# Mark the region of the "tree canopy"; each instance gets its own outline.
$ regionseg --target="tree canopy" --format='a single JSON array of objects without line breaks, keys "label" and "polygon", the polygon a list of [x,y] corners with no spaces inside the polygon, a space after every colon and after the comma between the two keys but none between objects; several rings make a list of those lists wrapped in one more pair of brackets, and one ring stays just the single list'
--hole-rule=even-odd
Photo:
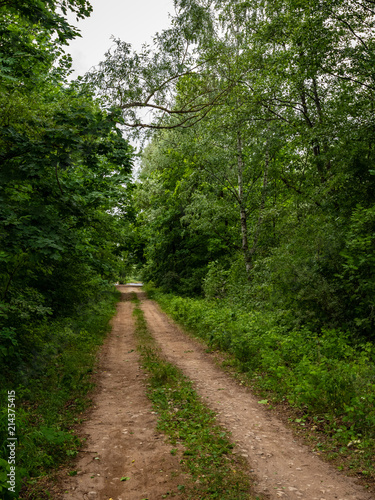
[{"label": "tree canopy", "polygon": [[[142,176],[137,192],[140,225],[145,235],[145,277],[187,294],[204,289],[242,301],[248,305],[292,310],[296,322],[308,323],[318,330],[325,325],[340,326],[371,336],[374,324],[372,289],[373,277],[373,229],[371,221],[374,199],[373,145],[374,141],[374,10],[371,1],[276,1],[178,0],[170,29],[156,35],[154,44],[137,53],[120,40],[90,78],[105,103],[118,106],[130,129],[152,129],[151,142],[146,149]],[[154,120],[147,124],[141,119],[144,108],[153,111]]]},{"label": "tree canopy", "polygon": [[67,82],[71,61],[64,51],[64,44],[78,34],[75,28],[69,25],[65,17],[69,9],[79,17],[88,16],[92,8],[86,0],[42,1],[0,2],[0,49],[1,53],[0,80],[0,287],[1,355],[6,355],[10,346],[21,339],[25,325],[35,321],[42,321],[51,315],[69,314],[107,283],[113,283],[121,271],[123,257],[126,253],[125,236],[127,227],[133,216],[130,199],[131,189],[132,149],[124,138],[118,125],[119,115],[114,111],[103,111],[87,87],[79,82]]}]

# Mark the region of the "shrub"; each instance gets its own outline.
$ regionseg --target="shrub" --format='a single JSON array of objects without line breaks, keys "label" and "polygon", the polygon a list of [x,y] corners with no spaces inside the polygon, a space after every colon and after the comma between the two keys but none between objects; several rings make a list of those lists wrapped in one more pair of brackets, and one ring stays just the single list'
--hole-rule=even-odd
[{"label": "shrub", "polygon": [[304,327],[291,329],[283,311],[244,311],[220,300],[189,299],[164,294],[153,290],[153,294],[164,310],[180,323],[205,340],[211,347],[225,350],[233,354],[243,370],[251,376],[258,387],[271,391],[281,399],[286,398],[294,405],[311,414],[342,420],[345,429],[350,429],[353,435],[375,436],[375,364],[375,349],[372,344],[354,342],[348,333],[337,329],[325,329],[319,334]]}]

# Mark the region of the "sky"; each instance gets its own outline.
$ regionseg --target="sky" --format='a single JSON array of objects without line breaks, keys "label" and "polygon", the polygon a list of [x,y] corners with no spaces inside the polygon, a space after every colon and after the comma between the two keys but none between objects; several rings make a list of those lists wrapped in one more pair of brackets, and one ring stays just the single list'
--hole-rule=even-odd
[{"label": "sky", "polygon": [[154,34],[161,31],[169,26],[168,13],[173,13],[173,0],[89,0],[93,8],[93,12],[89,18],[76,22],[75,16],[69,16],[69,22],[80,29],[82,37],[76,39],[71,42],[67,51],[72,55],[74,72],[72,76],[74,78],[85,73],[104,59],[104,54],[112,46],[111,35],[131,44],[136,49],[140,49],[143,43],[151,41]]}]

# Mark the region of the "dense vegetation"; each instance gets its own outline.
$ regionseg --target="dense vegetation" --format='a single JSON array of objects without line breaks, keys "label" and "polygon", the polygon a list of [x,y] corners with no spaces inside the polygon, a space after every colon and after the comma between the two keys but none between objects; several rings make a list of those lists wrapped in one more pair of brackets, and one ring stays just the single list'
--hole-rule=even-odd
[{"label": "dense vegetation", "polygon": [[[80,401],[75,389],[89,376],[81,364],[75,371],[77,349],[90,353],[103,334],[113,301],[112,283],[131,265],[137,264],[145,280],[181,297],[157,295],[173,315],[193,330],[203,331],[210,344],[230,351],[253,380],[264,390],[272,390],[300,410],[302,419],[315,418],[315,422],[338,439],[339,450],[356,449],[359,469],[368,475],[371,463],[358,460],[370,450],[375,434],[374,396],[375,256],[375,114],[375,9],[371,0],[274,0],[175,0],[176,11],[169,28],[154,37],[154,46],[145,46],[139,54],[132,51],[129,44],[117,39],[98,69],[77,82],[68,83],[70,61],[63,46],[78,33],[65,21],[68,10],[83,18],[92,10],[87,0],[5,0],[0,3],[0,345],[2,414],[8,390],[18,390],[23,431],[18,430],[20,462],[25,475],[39,475],[59,457],[73,450],[66,417],[55,418],[57,409],[69,407],[68,398]],[[137,185],[130,183],[132,149],[122,135],[119,124],[137,135],[140,130],[150,130]],[[56,378],[56,393],[45,413],[41,401],[46,395],[46,373]],[[1,453],[7,456],[5,419],[0,428]],[[6,480],[6,463],[0,462],[0,488]],[[81,322],[83,317],[93,314],[100,319]],[[154,113],[148,123],[145,109]],[[44,449],[42,458],[32,450]],[[96,307],[103,301],[103,315]]]},{"label": "dense vegetation", "polygon": [[[338,328],[373,341],[374,333],[374,188],[374,64],[373,11],[370,2],[284,2],[268,4],[260,2],[211,2],[211,10],[193,2],[184,2],[185,8],[177,21],[185,23],[185,46],[181,39],[166,48],[158,69],[161,76],[186,73],[175,86],[174,114],[158,122],[159,126],[170,127],[155,134],[145,153],[137,202],[140,210],[139,220],[145,239],[145,277],[166,289],[189,295],[205,293],[207,297],[226,297],[252,308],[290,311],[294,326],[305,325],[318,333],[323,328]],[[119,47],[108,65],[119,58]],[[190,119],[189,127],[181,125],[184,119]],[[194,25],[190,32],[187,17]]]},{"label": "dense vegetation", "polygon": [[[46,469],[73,454],[77,443],[69,431],[84,406],[83,395],[90,385],[89,376],[94,362],[93,353],[106,330],[116,298],[113,285],[122,270],[127,225],[131,220],[130,196],[132,187],[130,180],[132,151],[117,126],[119,119],[114,110],[103,110],[85,85],[79,82],[68,83],[70,60],[64,53],[64,44],[78,34],[65,20],[68,9],[80,17],[86,17],[92,9],[86,0],[5,1],[0,4],[0,331],[0,394],[1,398],[0,449],[0,497],[9,498],[17,495],[23,478],[42,476]],[[9,469],[8,428],[8,391],[15,391],[17,451],[16,495],[6,489]],[[40,499],[45,494],[40,492],[34,497]]]},{"label": "dense vegetation", "polygon": [[[105,101],[118,104],[129,127],[138,130],[148,126],[153,132],[143,155],[143,164],[136,195],[138,212],[137,229],[144,246],[143,277],[161,289],[186,298],[159,297],[167,309],[186,325],[205,336],[208,341],[233,353],[251,377],[301,409],[303,415],[313,415],[335,435],[343,435],[338,449],[370,446],[375,434],[374,400],[375,244],[374,110],[375,14],[373,3],[368,0],[297,1],[183,0],[175,2],[177,9],[170,28],[155,37],[155,50],[147,46],[138,55],[119,39],[96,74],[90,75]],[[154,122],[145,124],[144,109],[154,111]],[[369,472],[363,462],[359,470]]]}]

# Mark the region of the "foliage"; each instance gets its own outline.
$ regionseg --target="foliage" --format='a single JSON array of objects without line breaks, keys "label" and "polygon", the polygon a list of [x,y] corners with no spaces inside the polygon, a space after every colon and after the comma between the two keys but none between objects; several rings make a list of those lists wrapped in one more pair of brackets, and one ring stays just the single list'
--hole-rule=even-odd
[{"label": "foliage", "polygon": [[[27,357],[29,331],[48,318],[74,314],[110,282],[114,282],[121,271],[123,259],[127,252],[125,234],[133,216],[130,207],[131,185],[132,149],[124,139],[117,125],[118,117],[115,110],[103,111],[88,89],[79,82],[67,83],[68,61],[59,59],[65,42],[77,34],[67,23],[64,16],[68,8],[81,17],[88,15],[91,8],[86,0],[69,0],[57,4],[51,0],[47,2],[3,2],[0,8],[0,17],[5,27],[0,34],[4,73],[0,73],[0,186],[0,356],[9,355],[7,370],[12,370],[17,362]],[[23,65],[18,61],[22,54]]]},{"label": "foliage", "polygon": [[340,447],[347,447],[349,442],[358,439],[367,455],[373,453],[372,445],[375,433],[374,397],[375,351],[371,342],[353,342],[349,333],[341,330],[325,329],[318,335],[305,327],[296,329],[291,326],[285,311],[245,311],[229,304],[224,306],[221,300],[188,299],[162,293],[148,286],[149,292],[174,319],[205,340],[212,349],[222,349],[232,354],[240,369],[247,374],[253,386],[274,395],[277,400],[286,400],[301,411],[305,418],[312,418],[326,423],[326,432],[333,434]]},{"label": "foliage", "polygon": [[[205,282],[209,297],[217,290],[235,303],[268,310],[273,307],[290,310],[296,325],[306,325],[318,334],[322,329],[343,328],[371,340],[373,336],[372,274],[364,271],[372,266],[369,236],[372,230],[370,222],[358,228],[360,206],[366,219],[374,206],[374,134],[373,111],[374,11],[369,2],[339,1],[322,6],[320,2],[250,2],[219,0],[208,1],[177,1],[171,28],[155,36],[155,46],[148,46],[140,53],[132,52],[129,46],[119,41],[90,79],[107,104],[118,104],[129,128],[146,128],[139,115],[145,108],[155,111],[150,127],[155,132],[143,156],[143,167],[136,193],[139,216],[135,226],[142,232],[144,279],[185,295],[202,294]],[[353,262],[356,243],[363,258],[360,266]],[[213,267],[222,270],[215,286]],[[228,273],[224,290],[221,282],[223,273]],[[243,270],[239,265],[239,254],[243,258]],[[235,275],[240,285],[235,293]]]},{"label": "foliage", "polygon": [[340,276],[339,276],[343,286],[347,287],[348,303],[350,309],[352,321],[363,330],[367,332],[368,336],[372,336],[374,329],[374,315],[375,269],[374,235],[375,209],[373,206],[366,208],[358,206],[353,212],[346,238],[345,245],[340,255],[344,260]]},{"label": "foliage", "polygon": [[[171,311],[189,326],[207,332],[209,343],[230,351],[265,390],[279,387],[284,397],[340,429],[343,443],[363,435],[364,440],[374,437],[372,382],[374,363],[374,202],[375,198],[374,153],[374,8],[369,0],[280,2],[211,0],[176,0],[170,28],[156,35],[153,46],[144,46],[139,54],[119,39],[96,71],[83,82],[66,83],[69,61],[62,46],[77,33],[65,20],[67,9],[84,18],[91,10],[86,0],[5,2],[0,5],[0,161],[0,356],[7,378],[27,362],[28,353],[43,352],[44,337],[37,334],[50,320],[56,321],[80,311],[105,285],[139,265],[145,280],[186,297],[204,295],[211,301],[171,299]],[[151,139],[142,156],[142,171],[135,187],[130,183],[131,149],[122,137],[118,123],[132,130],[152,129]],[[144,124],[144,109],[153,110],[152,123]],[[92,96],[99,93],[102,107]]]},{"label": "foliage", "polygon": [[[152,171],[141,175],[143,181],[136,191],[136,205],[140,213],[137,222],[138,226],[142,232],[145,243],[144,251],[146,262],[143,268],[143,277],[147,280],[153,280],[166,290],[173,290],[183,294],[196,293],[201,293],[202,280],[206,272],[206,267],[210,259],[216,258],[224,252],[224,245],[220,242],[214,227],[209,236],[205,230],[191,231],[184,221],[189,206],[194,198],[200,179],[194,172],[193,168],[178,155],[170,146],[169,141],[164,141],[161,137],[162,151],[155,151],[150,147],[146,152],[146,163],[158,162]],[[172,171],[166,168],[170,160],[176,168]]]},{"label": "foliage", "polygon": [[[77,452],[81,442],[74,433],[74,427],[80,420],[80,415],[89,403],[87,393],[93,386],[91,378],[96,358],[96,352],[108,330],[108,323],[115,310],[114,306],[119,294],[109,289],[99,294],[74,317],[49,321],[29,329],[25,337],[23,347],[28,354],[18,358],[17,370],[13,369],[10,382],[8,372],[2,373],[0,381],[1,385],[0,397],[2,411],[0,417],[0,448],[2,457],[8,457],[7,442],[8,433],[6,405],[9,390],[15,390],[17,446],[16,450],[17,456],[17,492],[21,490],[31,499],[45,498],[46,493],[39,490],[37,479],[46,475],[60,464],[68,462]],[[3,462],[0,460],[0,487],[7,484],[2,481]],[[8,371],[12,365],[8,363]]]},{"label": "foliage", "polygon": [[224,298],[226,295],[226,291],[229,271],[224,269],[218,262],[211,262],[208,266],[208,270],[204,280],[203,289],[206,297],[210,299],[219,298]]},{"label": "foliage", "polygon": [[[87,403],[84,396],[91,386],[90,375],[93,366],[95,350],[106,330],[109,316],[113,314],[113,284],[123,269],[123,260],[128,252],[126,236],[134,216],[131,201],[132,150],[118,126],[119,114],[115,109],[103,110],[92,92],[81,81],[68,82],[71,58],[64,53],[64,44],[79,34],[66,20],[68,10],[81,19],[91,14],[91,6],[87,0],[4,1],[0,5],[0,322],[1,407],[0,442],[2,456],[6,456],[6,421],[4,411],[8,389],[17,392],[17,492],[22,478],[29,478],[29,498],[44,498],[47,493],[31,492],[31,478],[43,476],[47,470],[76,453],[78,440],[72,433],[72,423],[77,422],[79,413]],[[4,486],[4,462],[0,463],[0,487]]]}]

